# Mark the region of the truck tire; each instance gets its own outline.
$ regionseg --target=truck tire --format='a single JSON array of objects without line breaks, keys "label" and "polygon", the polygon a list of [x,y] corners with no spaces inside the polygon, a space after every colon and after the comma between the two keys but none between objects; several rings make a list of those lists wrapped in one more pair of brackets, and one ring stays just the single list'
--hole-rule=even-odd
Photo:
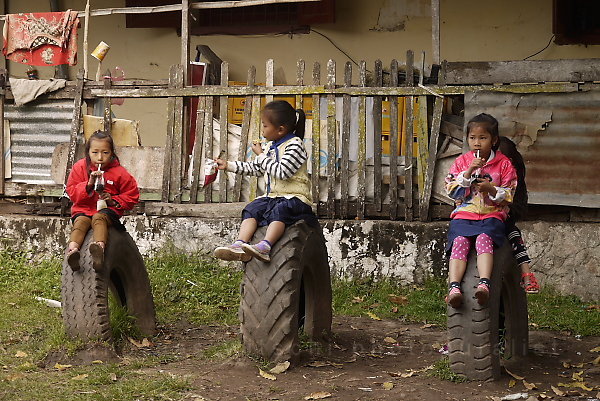
[{"label": "truck tire", "polygon": [[527,302],[525,292],[519,285],[520,275],[508,241],[494,252],[494,268],[492,273],[490,297],[487,305],[479,305],[474,295],[479,281],[475,251],[470,253],[466,270],[462,283],[464,298],[463,305],[456,309],[448,305],[447,309],[448,321],[448,343],[450,366],[452,371],[471,380],[497,380],[500,376],[500,356],[526,355],[528,345]]},{"label": "truck tire", "polygon": [[155,334],[156,330],[155,313],[149,278],[141,255],[134,241],[128,233],[111,227],[109,231],[109,239],[105,251],[104,268],[98,272],[93,269],[89,246],[92,241],[92,229],[88,233],[81,248],[80,270],[75,272],[69,266],[65,258],[62,265],[62,284],[61,291],[63,320],[67,334],[72,337],[88,340],[112,341],[108,295],[109,289],[113,294],[115,299],[134,317],[141,334],[148,336]]},{"label": "truck tire", "polygon": [[[241,286],[241,302],[239,310],[242,343],[247,353],[260,356],[272,362],[297,362],[299,355],[298,337],[302,319],[304,316],[304,331],[310,339],[317,341],[326,340],[330,335],[332,316],[332,297],[329,264],[325,242],[321,229],[309,226],[303,220],[286,228],[284,235],[274,246],[271,252],[271,263],[266,263],[253,259],[245,264],[245,273]],[[264,238],[266,227],[257,230],[254,241]]]}]

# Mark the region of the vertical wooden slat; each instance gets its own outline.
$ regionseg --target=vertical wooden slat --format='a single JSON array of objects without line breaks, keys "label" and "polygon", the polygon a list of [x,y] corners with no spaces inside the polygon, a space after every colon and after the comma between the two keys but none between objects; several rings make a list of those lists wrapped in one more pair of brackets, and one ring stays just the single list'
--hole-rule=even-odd
[{"label": "vertical wooden slat", "polygon": [[[318,207],[320,200],[319,186],[320,178],[320,95],[316,94],[311,98],[313,99],[312,106],[313,125],[312,128],[312,196],[317,208],[317,214],[318,212]],[[320,76],[321,72],[320,63],[315,62],[313,68],[313,85],[320,85]]]},{"label": "vertical wooden slat", "polygon": [[[175,97],[173,132],[173,148],[171,175],[171,194],[174,203],[181,203],[182,192],[183,168],[184,163],[187,156],[187,149],[184,148],[184,127],[183,123],[184,113],[184,101],[183,97]],[[176,88],[182,88],[184,80],[184,68],[181,64],[176,67],[175,84]]]},{"label": "vertical wooden slat", "polygon": [[[260,141],[261,133],[260,126],[261,128],[261,117],[260,113],[261,101],[261,97],[257,95],[252,97],[251,129],[250,131],[252,135],[251,141]],[[254,200],[257,196],[258,184],[258,177],[254,176],[250,176],[250,201]],[[253,153],[251,157],[256,157]]]},{"label": "vertical wooden slat", "polygon": [[[374,137],[373,157],[374,163],[374,173],[373,177],[374,181],[374,200],[375,210],[379,212],[382,208],[382,155],[382,96],[374,96],[373,103],[373,115]],[[375,75],[375,87],[383,87],[382,64],[380,60],[376,60],[374,73]]]},{"label": "vertical wooden slat", "polygon": [[431,126],[431,132],[429,140],[429,152],[425,177],[425,184],[421,195],[420,206],[420,221],[429,221],[429,205],[431,197],[433,181],[437,156],[437,151],[444,99],[442,98],[436,97],[434,105],[433,116]]},{"label": "vertical wooden slat", "polygon": [[[173,150],[174,120],[175,98],[171,96],[168,100],[167,113],[167,132],[164,153],[163,178],[162,187],[162,194],[161,198],[162,202],[170,202],[171,184],[171,174]],[[175,86],[177,71],[177,65],[172,65],[170,69],[169,81],[168,88],[174,88]]]},{"label": "vertical wooden slat", "polygon": [[[405,194],[404,198],[405,206],[405,221],[413,221],[413,130],[413,111],[414,97],[409,95],[406,99],[406,118],[405,151],[405,186]],[[414,71],[413,67],[414,63],[414,54],[412,50],[408,50],[406,56],[406,85],[410,87],[414,86]]]},{"label": "vertical wooden slat", "polygon": [[[398,150],[399,137],[398,114],[398,97],[393,95],[390,99],[390,111],[389,115],[390,121],[390,150],[389,154],[390,178],[390,184],[389,188],[390,194],[390,219],[395,220],[398,216]],[[390,84],[393,88],[398,86],[398,62],[394,58],[391,63],[390,71],[391,77]]]},{"label": "vertical wooden slat", "polygon": [[[213,159],[215,159],[219,156],[224,155],[224,161],[228,159],[228,96],[220,96],[220,142],[219,155],[213,155]],[[228,175],[226,171],[220,171],[219,184],[219,203],[227,202],[228,188]],[[221,86],[226,87],[228,86],[228,63],[224,61],[221,65]]]},{"label": "vertical wooden slat", "polygon": [[[349,157],[350,133],[351,119],[351,99],[350,95],[343,95],[343,114],[341,140],[341,172],[340,176],[341,194],[341,219],[348,219],[349,183],[349,172],[350,168]],[[352,62],[347,62],[345,66],[344,77],[344,87],[348,88],[351,87],[352,81]]]},{"label": "vertical wooden slat", "polygon": [[[4,132],[5,129],[4,124],[4,103],[5,99],[6,79],[6,72],[3,68],[0,72],[0,91],[1,89],[0,97],[0,195],[3,195],[5,190],[5,156],[4,147],[5,149]],[[65,183],[66,186],[66,180]]]},{"label": "vertical wooden slat", "polygon": [[[327,216],[332,219],[335,215],[335,186],[337,173],[336,164],[336,144],[337,140],[335,95],[330,93],[327,97],[327,141],[328,145],[327,156],[327,182],[328,186],[327,209]],[[335,89],[336,71],[336,65],[335,61],[330,59],[327,65],[328,72],[326,88],[331,89]]]},{"label": "vertical wooden slat", "polygon": [[[418,198],[421,199],[424,187],[424,178],[427,167],[428,150],[427,105],[427,96],[417,96],[417,110],[414,110],[415,114],[415,134],[417,138],[417,165],[418,187]],[[425,61],[425,52],[422,53],[419,76],[419,84],[422,85],[424,81]]]},{"label": "vertical wooden slat", "polygon": [[[238,161],[246,161],[247,149],[248,147],[250,122],[252,102],[252,96],[246,96],[245,100],[241,131],[240,146],[238,152]],[[239,174],[237,174],[234,189],[234,201],[241,201],[241,193],[243,177]],[[256,70],[255,66],[251,66],[248,71],[247,84],[249,89],[255,85]]]},{"label": "vertical wooden slat", "polygon": [[432,31],[432,63],[439,65],[440,63],[440,13],[440,0],[431,0]]},{"label": "vertical wooden slat", "polygon": [[[103,130],[111,136],[112,130],[112,121],[111,102],[111,98],[105,97],[103,100],[103,107],[104,111],[103,116]],[[108,74],[103,77],[103,89],[111,89],[111,77],[109,72],[106,73]]]},{"label": "vertical wooden slat", "polygon": [[[297,86],[304,86],[305,63],[305,61],[301,59],[297,61],[297,77],[296,82]],[[299,109],[303,109],[304,104],[304,100],[302,95],[296,95],[296,108]]]},{"label": "vertical wooden slat", "polygon": [[201,168],[202,155],[204,151],[204,133],[205,119],[206,97],[199,96],[196,115],[196,120],[194,144],[193,152],[192,156],[193,160],[192,164],[193,168],[192,175],[193,178],[190,190],[190,203],[197,203],[198,198],[200,174]]},{"label": "vertical wooden slat", "polygon": [[[205,109],[204,126],[204,151],[205,159],[213,158],[213,148],[214,144],[213,135],[213,104],[214,100],[212,96],[207,96],[206,99]],[[204,186],[204,202],[208,203],[212,203],[212,185]]]},{"label": "vertical wooden slat", "polygon": [[189,59],[190,43],[189,16],[190,18],[189,5],[189,0],[182,0],[181,30],[181,64],[183,67],[183,81],[184,85],[188,84]]},{"label": "vertical wooden slat", "polygon": [[[358,191],[357,204],[357,219],[364,219],[365,215],[366,182],[366,96],[359,96],[358,135],[358,161],[357,165],[358,183],[357,187]],[[359,75],[359,84],[362,88],[366,87],[366,63],[363,59],[360,64]]]},{"label": "vertical wooden slat", "polygon": [[[77,78],[77,85],[74,97],[74,105],[71,128],[70,135],[69,150],[67,158],[64,180],[64,185],[66,186],[70,172],[75,160],[75,156],[77,148],[77,137],[79,133],[81,125],[81,108],[83,95],[84,81],[84,72],[82,68],[78,73]],[[64,216],[68,205],[68,200],[66,196],[63,196],[61,203],[61,216]],[[2,138],[2,142],[4,142],[4,130],[1,131]],[[4,170],[4,156],[2,158],[2,170]],[[4,155],[4,144],[2,144],[1,150]],[[4,121],[4,113],[2,113],[2,126]],[[4,184],[4,174],[2,174],[2,181]]]},{"label": "vertical wooden slat", "polygon": [[[274,60],[269,58],[266,62],[266,87],[273,87],[274,85]],[[273,101],[273,96],[271,95],[266,95],[265,99],[266,103]]]}]

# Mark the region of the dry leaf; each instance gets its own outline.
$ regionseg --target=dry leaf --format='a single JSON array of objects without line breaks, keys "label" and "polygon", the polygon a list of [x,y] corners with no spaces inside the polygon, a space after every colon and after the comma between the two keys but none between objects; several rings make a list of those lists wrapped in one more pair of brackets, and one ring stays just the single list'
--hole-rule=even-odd
[{"label": "dry leaf", "polygon": [[375,314],[371,312],[367,312],[367,314],[371,319],[379,321],[382,319],[376,315]]},{"label": "dry leaf", "polygon": [[130,342],[135,346],[138,348],[142,348],[143,347],[142,343],[141,343],[138,341],[130,337],[128,337],[129,342]]},{"label": "dry leaf", "polygon": [[534,383],[530,383],[525,380],[522,380],[524,387],[531,391],[531,390],[536,389],[537,389],[537,387]]},{"label": "dry leaf", "polygon": [[593,389],[594,388],[587,387],[584,382],[574,382],[572,383],[567,383],[569,384],[562,383],[558,383],[558,386],[562,387],[573,388],[580,388],[587,391],[592,391]]},{"label": "dry leaf", "polygon": [[306,366],[320,368],[318,367],[323,367],[331,365],[327,362],[321,361],[314,361],[312,362],[307,364]]},{"label": "dry leaf", "polygon": [[589,350],[589,352],[600,352],[600,346],[594,348]]},{"label": "dry leaf", "polygon": [[259,372],[260,376],[269,380],[275,381],[277,379],[276,376],[273,375],[269,373],[265,372],[261,369],[259,369]]},{"label": "dry leaf", "polygon": [[92,361],[92,364],[101,364],[105,363],[101,360],[96,360]]},{"label": "dry leaf", "polygon": [[401,374],[402,379],[403,378],[407,378],[412,376],[416,373],[415,372],[411,370],[411,371],[404,373]]},{"label": "dry leaf", "polygon": [[564,368],[569,369],[571,366],[569,363],[565,362],[562,363],[562,364]]},{"label": "dry leaf", "polygon": [[332,397],[332,394],[328,392],[320,391],[319,392],[315,392],[305,397],[304,396],[304,400],[315,400],[328,398]]},{"label": "dry leaf", "polygon": [[364,302],[364,297],[361,297],[355,296],[352,300],[351,302],[354,303],[360,303]]},{"label": "dry leaf", "polygon": [[524,378],[524,377],[517,375],[511,372],[507,369],[505,367],[505,371],[511,376],[515,379],[518,380],[523,380]]},{"label": "dry leaf", "polygon": [[391,390],[394,386],[395,385],[391,382],[384,382],[383,385],[382,385],[385,390]]},{"label": "dry leaf", "polygon": [[389,337],[385,337],[384,340],[384,342],[392,344],[395,344],[396,342],[397,341],[393,338]]},{"label": "dry leaf", "polygon": [[398,308],[397,307],[393,307],[391,311],[394,313],[397,313],[398,312]]},{"label": "dry leaf", "polygon": [[22,373],[15,373],[17,374],[8,375],[6,378],[7,380],[12,382],[19,379],[23,378],[26,376]]},{"label": "dry leaf", "polygon": [[583,382],[583,380],[584,380],[582,376],[584,372],[582,371],[578,372],[574,372],[572,375],[572,380],[574,381]]},{"label": "dry leaf", "polygon": [[591,362],[594,365],[600,365],[600,356],[599,356]]},{"label": "dry leaf", "polygon": [[115,373],[111,373],[109,376],[112,381],[115,382],[117,381],[117,375]]},{"label": "dry leaf", "polygon": [[146,338],[144,338],[141,343],[142,346],[145,347],[150,347],[154,345],[152,342],[151,342]]},{"label": "dry leaf", "polygon": [[380,306],[380,303],[375,303],[368,306],[369,309],[374,309]]},{"label": "dry leaf", "polygon": [[576,368],[583,368],[584,364],[585,363],[580,363],[578,364],[573,364],[572,366]]},{"label": "dry leaf", "polygon": [[23,358],[28,356],[29,355],[25,352],[19,350],[19,352],[18,350],[14,356],[17,358]]},{"label": "dry leaf", "polygon": [[388,297],[389,301],[392,303],[399,305],[405,305],[409,302],[407,297],[405,296],[397,296],[393,294],[389,294]]},{"label": "dry leaf", "polygon": [[516,384],[516,380],[512,379],[510,379],[508,385],[509,388],[511,388],[515,386]]},{"label": "dry leaf", "polygon": [[427,324],[423,324],[425,325],[421,326],[421,329],[429,328],[437,326],[434,324],[429,323]]},{"label": "dry leaf", "polygon": [[290,366],[290,362],[289,361],[286,361],[279,363],[269,371],[270,373],[275,374],[280,374],[286,371]]},{"label": "dry leaf", "polygon": [[60,371],[63,371],[67,369],[72,367],[72,365],[66,364],[64,365],[57,363],[54,366],[54,368]]},{"label": "dry leaf", "polygon": [[587,310],[600,310],[600,305],[589,305],[584,308]]},{"label": "dry leaf", "polygon": [[72,378],[72,380],[77,380],[77,381],[86,379],[89,375],[87,374],[81,374],[79,375],[78,375]]}]

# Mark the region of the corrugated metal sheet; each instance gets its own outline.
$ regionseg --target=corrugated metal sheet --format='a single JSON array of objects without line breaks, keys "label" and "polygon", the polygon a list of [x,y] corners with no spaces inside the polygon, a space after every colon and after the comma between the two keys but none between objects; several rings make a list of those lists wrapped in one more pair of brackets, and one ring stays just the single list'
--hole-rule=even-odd
[{"label": "corrugated metal sheet", "polygon": [[36,184],[54,184],[51,175],[52,154],[57,144],[65,142],[69,142],[72,117],[73,113],[73,100],[46,100],[44,101],[35,101],[19,107],[7,104],[5,110],[5,119],[10,120],[12,168],[12,181]]},{"label": "corrugated metal sheet", "polygon": [[490,114],[498,119],[500,126],[500,134],[512,138],[517,143],[526,163],[527,171],[526,180],[529,192],[529,202],[534,204],[559,205],[600,208],[600,138],[600,91],[594,91],[562,94],[529,94],[525,95],[482,92],[465,94],[465,122],[482,111]]}]

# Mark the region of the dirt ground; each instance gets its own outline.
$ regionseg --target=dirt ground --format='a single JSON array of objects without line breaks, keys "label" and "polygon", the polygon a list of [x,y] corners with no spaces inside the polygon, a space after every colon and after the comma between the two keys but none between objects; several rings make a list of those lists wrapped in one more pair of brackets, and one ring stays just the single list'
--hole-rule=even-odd
[{"label": "dirt ground", "polygon": [[[600,398],[600,365],[592,363],[600,354],[590,350],[600,345],[600,337],[577,338],[566,333],[530,331],[530,352],[528,357],[505,362],[505,367],[513,374],[524,377],[525,384],[535,384],[537,389],[529,390],[524,387],[523,380],[515,380],[504,370],[500,381],[454,383],[427,375],[426,368],[441,359],[439,349],[446,341],[445,329],[429,325],[409,324],[393,320],[376,321],[368,318],[336,317],[333,323],[333,340],[326,348],[307,350],[299,366],[276,375],[276,381],[259,375],[260,363],[245,356],[236,356],[224,361],[216,362],[206,359],[203,353],[207,348],[237,337],[239,328],[219,326],[185,327],[164,327],[150,346],[141,348],[128,344],[120,355],[125,361],[149,354],[161,357],[168,361],[154,369],[189,379],[192,389],[184,395],[184,400],[301,400],[329,396],[325,399],[352,400],[498,400],[506,395],[527,392],[531,400],[553,399],[568,400],[574,399],[591,400]],[[559,383],[576,383],[581,380],[590,391],[580,388],[559,386]],[[561,398],[550,387],[565,393]]]}]

